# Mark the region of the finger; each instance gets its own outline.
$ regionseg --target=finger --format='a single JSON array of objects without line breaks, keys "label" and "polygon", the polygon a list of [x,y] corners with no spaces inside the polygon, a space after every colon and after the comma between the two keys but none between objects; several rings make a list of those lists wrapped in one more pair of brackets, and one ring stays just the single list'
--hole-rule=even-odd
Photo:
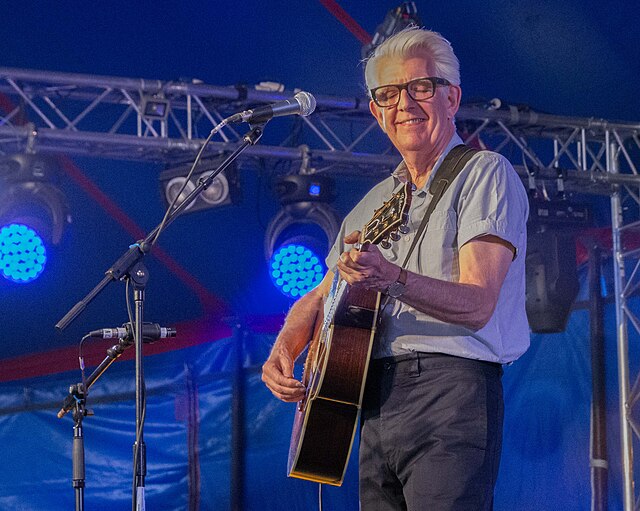
[{"label": "finger", "polygon": [[358,242],[360,235],[360,231],[357,231],[357,230],[350,233],[344,237],[344,242],[348,244],[353,244]]},{"label": "finger", "polygon": [[338,265],[338,269],[343,279],[347,281],[350,284],[365,284],[372,275],[373,273],[373,268],[368,266],[362,266],[356,263],[352,262],[349,264],[342,263]]},{"label": "finger", "polygon": [[267,386],[271,391],[280,395],[291,396],[295,396],[301,393],[304,394],[304,385],[298,380],[291,377],[287,377],[278,372],[267,369],[263,374],[263,380]]},{"label": "finger", "polygon": [[303,384],[294,378],[285,376],[277,370],[266,368],[263,371],[262,380],[268,385],[272,387],[277,387],[281,390],[287,388],[294,388],[298,387]]},{"label": "finger", "polygon": [[358,262],[360,256],[358,255],[361,253],[356,250],[353,250],[349,252],[344,252],[340,257],[338,263],[341,263],[348,267],[358,271],[364,269],[364,266]]},{"label": "finger", "polygon": [[265,383],[275,385],[282,387],[297,387],[303,385],[293,377],[291,363],[284,357],[279,357],[274,360],[268,360],[263,366],[262,378]]},{"label": "finger", "polygon": [[274,396],[283,401],[290,402],[295,402],[299,401],[304,398],[306,393],[306,389],[302,388],[290,389],[292,388],[282,388],[275,386],[277,387],[269,387],[269,388]]},{"label": "finger", "polygon": [[282,400],[287,402],[298,401],[303,398],[307,390],[301,382],[293,378],[284,377],[276,371],[274,372],[266,368],[263,373],[262,380],[272,393],[273,395]]},{"label": "finger", "polygon": [[271,391],[274,396],[282,401],[287,402],[298,402],[305,398],[306,393],[305,392],[301,392],[295,395],[281,394],[275,391]]},{"label": "finger", "polygon": [[339,261],[337,266],[340,274],[341,278],[345,281],[350,285],[357,285],[366,282],[366,275],[362,272],[352,268],[348,266],[343,262]]},{"label": "finger", "polygon": [[361,249],[360,253],[367,254],[381,254],[380,250],[378,246],[379,245],[372,244],[367,242],[362,245],[363,248]]},{"label": "finger", "polygon": [[342,275],[346,274],[355,277],[362,274],[365,269],[356,263],[351,259],[347,259],[345,260],[339,260],[337,263],[337,267]]},{"label": "finger", "polygon": [[378,258],[376,254],[372,252],[364,252],[360,251],[352,250],[349,254],[351,260],[356,264],[365,267],[372,266],[377,262]]}]

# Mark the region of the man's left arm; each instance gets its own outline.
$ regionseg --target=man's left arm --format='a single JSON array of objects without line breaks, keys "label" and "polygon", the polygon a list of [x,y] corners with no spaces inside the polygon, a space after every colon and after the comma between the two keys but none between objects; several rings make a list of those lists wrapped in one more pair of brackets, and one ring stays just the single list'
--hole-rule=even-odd
[{"label": "man's left arm", "polygon": [[[462,325],[474,330],[479,330],[487,323],[494,311],[502,285],[514,255],[514,249],[511,244],[494,235],[486,235],[470,240],[461,247],[459,253],[460,276],[457,283],[433,278],[408,271],[404,294],[398,299],[418,310],[444,322]],[[386,260],[376,246],[369,246],[367,251],[360,252],[354,249],[342,254],[337,265],[341,275],[350,285],[361,286],[384,293],[391,284],[396,281],[400,273],[400,267]],[[356,243],[358,233],[353,233],[345,238],[345,243]]]}]

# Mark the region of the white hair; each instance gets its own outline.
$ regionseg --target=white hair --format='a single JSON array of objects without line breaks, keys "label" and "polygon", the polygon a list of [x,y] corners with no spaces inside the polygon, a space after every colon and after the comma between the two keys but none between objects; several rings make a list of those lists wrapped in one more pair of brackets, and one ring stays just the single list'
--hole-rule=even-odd
[{"label": "white hair", "polygon": [[365,78],[368,90],[378,85],[377,80],[378,64],[387,57],[404,59],[423,56],[432,61],[437,76],[446,79],[454,85],[460,85],[460,73],[459,62],[449,41],[439,33],[414,26],[410,26],[387,39],[380,45],[366,61]]}]

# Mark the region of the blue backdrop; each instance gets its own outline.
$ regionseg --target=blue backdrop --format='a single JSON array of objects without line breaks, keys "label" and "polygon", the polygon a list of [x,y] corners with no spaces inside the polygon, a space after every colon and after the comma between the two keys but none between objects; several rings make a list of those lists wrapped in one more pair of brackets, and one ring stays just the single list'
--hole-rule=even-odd
[{"label": "blue backdrop", "polygon": [[[286,478],[286,462],[294,408],[277,400],[261,385],[259,369],[268,352],[273,336],[247,333],[146,358],[147,404],[145,432],[148,466],[146,501],[149,509],[166,510],[231,509],[231,501],[244,504],[244,509],[287,509],[304,511],[317,508],[317,484]],[[589,423],[591,391],[589,321],[586,311],[573,312],[565,334],[533,335],[531,350],[504,372],[506,403],[504,446],[495,506],[496,510],[590,510]],[[0,431],[4,440],[0,493],[0,510],[53,510],[74,508],[74,491],[71,485],[72,417],[55,418],[69,384],[79,380],[79,370],[3,384],[0,388]],[[88,403],[95,415],[84,419],[86,459],[86,509],[125,509],[131,502],[132,447],[135,429],[134,362],[118,360],[92,388]],[[621,509],[617,397],[615,377],[615,344],[613,319],[610,310],[606,311],[608,380],[607,419],[609,425],[610,509]],[[324,487],[324,509],[357,510],[357,439],[345,482],[342,488]],[[242,377],[234,380],[237,346],[241,346]],[[241,437],[233,441],[234,412],[239,414]],[[234,407],[234,395],[241,399],[241,408]],[[234,462],[240,467],[233,485]],[[630,355],[637,358],[636,348]]]}]

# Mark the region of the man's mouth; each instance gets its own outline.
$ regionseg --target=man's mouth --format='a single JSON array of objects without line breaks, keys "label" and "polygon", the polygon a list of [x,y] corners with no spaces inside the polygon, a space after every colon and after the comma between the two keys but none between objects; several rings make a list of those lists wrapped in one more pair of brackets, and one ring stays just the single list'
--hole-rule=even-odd
[{"label": "man's mouth", "polygon": [[395,123],[398,125],[412,125],[419,124],[426,121],[425,120],[424,118],[413,118],[405,120],[401,121]]}]

